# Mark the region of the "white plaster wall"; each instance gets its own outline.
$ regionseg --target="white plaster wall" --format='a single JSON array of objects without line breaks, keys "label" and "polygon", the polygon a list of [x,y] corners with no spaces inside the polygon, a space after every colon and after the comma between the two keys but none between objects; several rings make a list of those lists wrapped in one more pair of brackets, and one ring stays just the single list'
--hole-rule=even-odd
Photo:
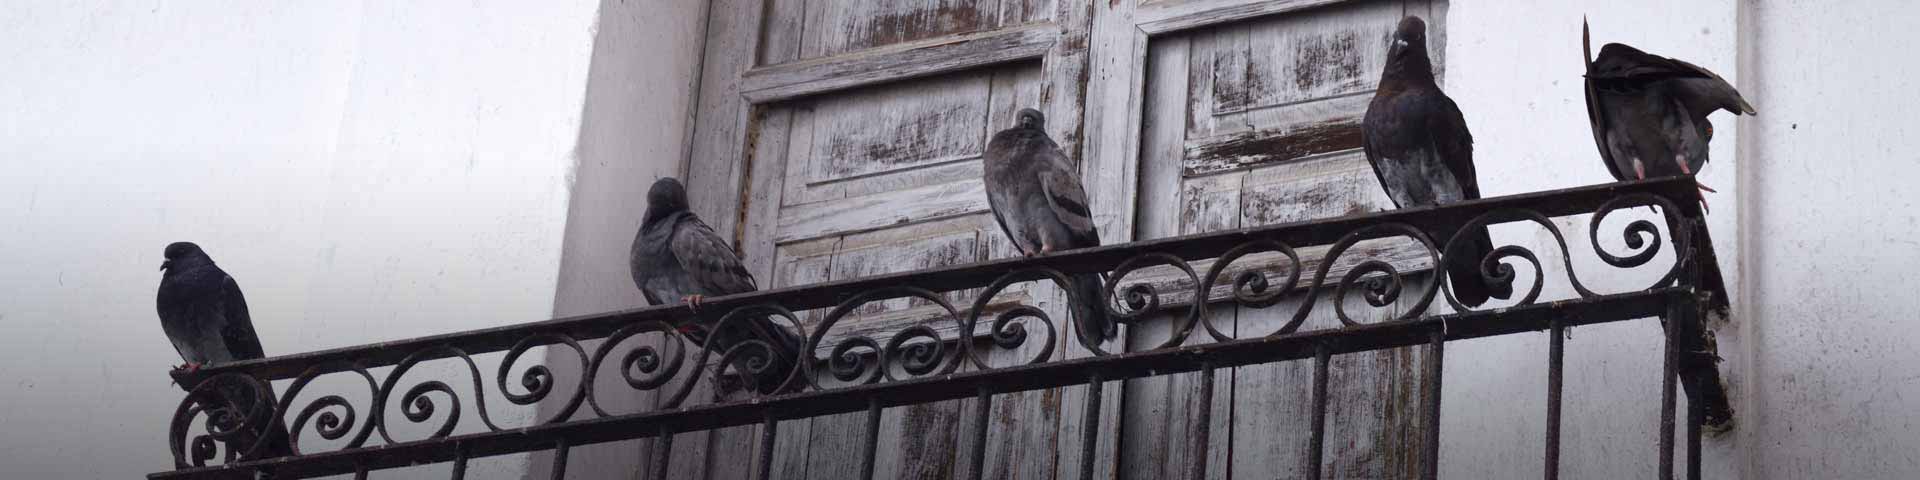
[{"label": "white plaster wall", "polygon": [[[1475,159],[1483,195],[1493,196],[1572,187],[1614,181],[1599,160],[1582,101],[1580,27],[1583,14],[1591,20],[1594,52],[1607,42],[1627,43],[1656,54],[1684,59],[1713,70],[1738,85],[1736,3],[1730,0],[1685,2],[1646,0],[1599,2],[1454,0],[1447,14],[1445,89],[1460,105],[1475,137]],[[1641,321],[1575,328],[1566,344],[1561,471],[1564,478],[1645,478],[1655,475],[1661,336],[1657,321]],[[1442,478],[1525,478],[1539,475],[1544,465],[1547,334],[1543,332],[1450,344],[1446,356],[1442,421]],[[1729,113],[1714,114],[1716,134],[1702,180],[1720,191],[1711,195],[1710,225],[1729,285],[1739,281],[1737,219],[1745,206],[1735,147],[1743,134]],[[1599,262],[1587,239],[1587,216],[1560,221],[1582,281],[1600,293],[1642,289],[1664,272],[1649,267],[1624,272]],[[1554,240],[1543,228],[1514,225],[1495,229],[1496,242],[1531,246],[1547,265],[1545,299],[1572,297]],[[1735,478],[1741,457],[1733,435],[1705,442],[1708,478]],[[1608,220],[1601,243],[1617,254],[1626,252],[1619,235],[1626,220]],[[1746,348],[1737,334],[1722,333],[1720,348],[1724,355]],[[1741,383],[1746,374],[1737,366],[1722,364],[1729,383]],[[1671,263],[1670,247],[1653,262],[1662,270]],[[1765,100],[1748,96],[1764,115],[1770,109]],[[1646,209],[1619,215],[1646,218]],[[1743,413],[1750,408],[1735,397],[1735,408]],[[1527,275],[1516,286],[1532,281]]]},{"label": "white plaster wall", "polygon": [[1920,68],[1910,58],[1920,44],[1911,33],[1920,20],[1920,8],[1911,2],[1879,1],[1844,2],[1770,1],[1749,3],[1751,94],[1761,113],[1750,125],[1750,191],[1747,263],[1750,272],[1748,332],[1753,348],[1746,359],[1755,380],[1737,394],[1754,399],[1745,423],[1750,478],[1920,479],[1920,334],[1913,321],[1920,304],[1911,293],[1920,269],[1920,198],[1913,185],[1920,172],[1920,126],[1912,120],[1920,105]]},{"label": "white plaster wall", "polygon": [[[684,175],[695,110],[708,7],[706,0],[629,2],[602,0],[578,143],[579,163],[567,217],[564,248],[552,312],[556,316],[582,315],[647,306],[631,279],[628,266],[631,245],[646,207],[645,194],[658,177]],[[612,477],[640,471],[651,440],[644,439],[570,448],[568,471],[578,476]],[[599,404],[610,412],[629,413],[652,409],[652,392],[636,392],[617,376],[618,367],[606,366],[596,387]],[[560,379],[578,379],[578,358],[568,349],[553,349],[547,363]],[[551,454],[535,454],[527,477],[544,479],[551,470]],[[550,416],[565,399],[557,395],[542,406],[542,417]]]},{"label": "white plaster wall", "polygon": [[[162,337],[152,307],[161,248],[173,240],[199,241],[244,287],[267,351],[283,354],[542,319],[551,314],[596,9],[594,2],[134,2],[8,2],[0,5],[0,107],[0,319],[0,386],[0,462],[9,478],[126,478],[170,468],[164,435],[166,419],[182,395],[164,374],[179,358]],[[509,458],[473,466],[481,478],[516,477],[525,459]],[[493,407],[502,426],[522,425],[531,408]],[[464,390],[464,380],[439,367],[408,376],[452,379]],[[469,404],[462,431],[479,425]]]}]

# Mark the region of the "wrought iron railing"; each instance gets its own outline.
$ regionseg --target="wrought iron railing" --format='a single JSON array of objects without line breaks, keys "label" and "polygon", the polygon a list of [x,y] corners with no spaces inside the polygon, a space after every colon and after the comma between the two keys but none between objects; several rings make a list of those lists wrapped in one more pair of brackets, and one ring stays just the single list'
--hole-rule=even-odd
[{"label": "wrought iron railing", "polygon": [[[1729,421],[1730,414],[1713,361],[1711,338],[1699,321],[1709,310],[1726,311],[1726,298],[1691,178],[1670,178],[1501,197],[1455,204],[1129,243],[1054,254],[848,280],[707,299],[700,313],[723,323],[765,315],[802,332],[811,361],[794,362],[779,393],[762,395],[751,388],[716,403],[684,406],[697,383],[718,381],[722,370],[766,369],[767,346],[750,342],[717,353],[692,345],[674,327],[695,314],[681,305],[637,309],[218,365],[174,377],[191,392],[173,414],[169,440],[177,470],[150,474],[150,478],[246,478],[263,469],[283,479],[354,473],[427,463],[453,462],[453,478],[461,478],[470,459],[532,451],[552,451],[555,479],[563,476],[570,447],[650,437],[667,450],[675,433],[760,423],[757,478],[767,478],[775,433],[783,420],[862,411],[867,415],[863,472],[871,479],[882,408],[973,397],[974,415],[987,416],[995,394],[1074,385],[1087,385],[1080,474],[1091,479],[1102,382],[1198,371],[1207,397],[1216,369],[1297,359],[1314,361],[1309,465],[1321,465],[1327,412],[1327,366],[1332,355],[1422,345],[1428,349],[1423,462],[1425,479],[1437,475],[1441,360],[1447,341],[1550,330],[1545,476],[1555,479],[1558,469],[1563,330],[1572,326],[1657,317],[1666,320],[1658,463],[1662,479],[1673,475],[1676,382],[1689,394],[1685,464],[1689,477],[1698,478],[1700,428]],[[1482,262],[1489,280],[1515,274],[1501,259],[1535,272],[1514,306],[1476,310],[1459,305],[1442,281],[1420,280],[1381,259],[1349,259],[1346,274],[1328,278],[1333,265],[1359,241],[1400,236],[1418,243],[1432,265],[1441,265],[1455,241],[1443,248],[1425,233],[1513,222],[1537,225],[1557,243],[1571,298],[1541,301],[1546,272],[1533,248],[1500,246]],[[1056,281],[1084,272],[1108,272],[1108,308],[1123,321],[1170,309],[1176,327],[1151,350],[1116,352],[1074,327],[1072,340],[1093,354],[1068,360],[1046,346],[1024,365],[994,368],[982,361],[982,349],[1018,347],[1041,333],[1051,346],[1064,326],[1039,307],[1019,306],[982,319],[987,300],[1018,281]],[[1204,297],[1226,266],[1255,252],[1279,253],[1284,282],[1246,271],[1231,280],[1229,306],[1270,309],[1284,297],[1302,300],[1281,329],[1235,337],[1206,321],[1207,300],[1167,309],[1154,286],[1122,281],[1143,268],[1164,266],[1179,270]],[[823,346],[828,332],[863,304],[895,298],[919,298],[944,310],[959,332],[983,333],[984,342],[945,340],[926,323],[904,327],[885,340],[850,334]],[[1614,269],[1643,268],[1670,245],[1672,264],[1656,282],[1631,291],[1606,293],[1589,290],[1572,260],[1574,252],[1552,218],[1589,214],[1589,241],[1602,263]],[[424,361],[451,358],[464,360],[484,432],[453,435],[462,414],[457,391],[444,381],[420,381],[401,389],[402,376]],[[661,394],[663,408],[636,413],[603,410],[594,382],[612,357],[627,388]],[[561,348],[550,360],[576,359],[582,376],[571,390],[556,390],[555,372],[541,364],[524,369],[517,392],[507,384],[511,368],[534,346]],[[531,426],[503,429],[487,416],[489,396],[521,406],[544,401],[557,408]],[[1656,207],[1667,235],[1650,219],[1623,222],[1624,254],[1612,253],[1599,242],[1604,217],[1640,205]],[[291,428],[294,455],[263,459],[264,444],[231,445],[235,432],[265,425]],[[408,423],[417,426],[434,416],[436,394],[448,400],[444,423],[422,440],[394,440],[385,413],[395,399]],[[1412,307],[1389,321],[1363,323],[1345,311],[1349,292],[1380,308],[1415,294]],[[363,384],[371,403],[358,407],[341,395],[307,395],[313,380],[339,374]],[[266,394],[270,380],[293,380],[274,406],[222,400],[222,385],[248,385]],[[1301,331],[1302,319],[1328,302],[1342,327]],[[506,351],[489,395],[474,355]],[[988,421],[975,421],[970,456],[979,477]],[[1322,261],[1309,273],[1295,247],[1330,245]],[[322,452],[300,449],[302,434],[346,443],[341,449]],[[956,308],[945,293],[975,289],[973,309]],[[1207,449],[1208,422],[1201,411],[1195,448]],[[809,327],[796,311],[832,309]],[[662,479],[671,455],[654,455],[651,470]],[[1436,300],[1445,300],[1456,313],[1426,313]],[[1207,455],[1201,451],[1189,468],[1204,474]],[[1215,258],[1207,272],[1196,272],[1192,262]],[[657,336],[661,343],[623,341],[640,335]],[[219,450],[228,453],[225,464],[208,466]],[[1316,292],[1333,291],[1333,301],[1315,302]],[[848,386],[822,386],[828,376]],[[382,379],[371,371],[389,367]]]}]

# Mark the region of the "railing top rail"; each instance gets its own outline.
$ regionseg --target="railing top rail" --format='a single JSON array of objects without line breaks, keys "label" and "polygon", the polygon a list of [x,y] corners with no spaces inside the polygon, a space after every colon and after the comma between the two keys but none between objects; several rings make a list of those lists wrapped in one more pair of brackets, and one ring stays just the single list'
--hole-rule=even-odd
[{"label": "railing top rail", "polygon": [[[1216,257],[1256,236],[1293,245],[1306,246],[1331,244],[1347,233],[1370,225],[1396,223],[1427,229],[1458,225],[1487,212],[1518,207],[1551,217],[1591,213],[1608,202],[1627,195],[1644,194],[1663,198],[1682,210],[1682,217],[1700,218],[1693,177],[1667,178],[1605,184],[1487,198],[1444,206],[1412,208],[1326,219],[1261,226],[1117,244],[1027,258],[1008,258],[977,263],[797,286],[705,299],[704,312],[723,312],[748,305],[776,303],[795,311],[833,306],[858,293],[888,286],[911,285],[938,292],[985,286],[1010,270],[1033,267],[1050,268],[1066,272],[1096,272],[1143,253],[1165,253],[1188,260]],[[675,304],[623,310],[235,362],[190,372],[176,372],[173,377],[184,389],[223,373],[244,373],[267,380],[294,378],[317,366],[324,372],[342,371],[328,365],[351,361],[366,369],[400,364],[407,356],[433,346],[456,345],[468,355],[505,351],[532,335],[561,334],[580,340],[602,338],[625,326],[644,321],[682,319],[695,315],[684,305]],[[1726,302],[1720,272],[1704,228],[1694,232],[1692,256],[1700,267],[1698,289],[1710,294],[1709,309],[1725,309]]]}]

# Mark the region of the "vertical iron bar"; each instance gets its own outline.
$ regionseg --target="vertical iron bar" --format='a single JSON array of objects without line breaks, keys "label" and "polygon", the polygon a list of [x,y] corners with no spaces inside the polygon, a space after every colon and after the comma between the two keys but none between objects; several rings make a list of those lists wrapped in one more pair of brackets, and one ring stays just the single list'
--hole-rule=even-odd
[{"label": "vertical iron bar", "polygon": [[564,438],[556,442],[554,450],[554,459],[553,468],[549,476],[550,480],[563,480],[565,476],[570,446],[567,440]]},{"label": "vertical iron bar", "polygon": [[353,476],[354,480],[366,480],[368,477],[368,469],[363,465],[356,463]]},{"label": "vertical iron bar", "polygon": [[973,433],[973,442],[971,454],[972,478],[978,480],[985,478],[984,473],[984,465],[987,434],[989,427],[992,395],[983,385],[977,391],[975,402],[975,423],[976,427]]},{"label": "vertical iron bar", "polygon": [[770,480],[771,464],[777,433],[778,421],[770,411],[764,416],[761,434],[759,457],[758,475],[756,478],[763,480]]},{"label": "vertical iron bar", "polygon": [[870,480],[874,478],[879,427],[882,410],[878,398],[869,398],[867,413],[866,436],[864,447],[864,457],[861,469],[862,473],[860,478]]},{"label": "vertical iron bar", "polygon": [[1427,365],[1427,377],[1425,401],[1425,411],[1427,420],[1424,449],[1425,463],[1422,479],[1433,480],[1437,478],[1439,459],[1439,449],[1441,402],[1444,350],[1444,331],[1437,329],[1430,332],[1429,354],[1431,358]]},{"label": "vertical iron bar", "polygon": [[1325,429],[1325,419],[1327,411],[1327,401],[1328,365],[1330,361],[1330,351],[1324,344],[1316,347],[1311,403],[1312,411],[1310,442],[1307,463],[1308,480],[1319,480],[1321,476]]},{"label": "vertical iron bar", "polygon": [[1209,452],[1211,418],[1215,373],[1210,363],[1203,362],[1200,367],[1201,380],[1198,402],[1199,408],[1197,421],[1198,427],[1194,440],[1194,444],[1189,460],[1191,461],[1189,478],[1198,480],[1206,478],[1206,474]]},{"label": "vertical iron bar", "polygon": [[1080,479],[1085,480],[1094,479],[1095,454],[1098,435],[1100,413],[1102,401],[1102,377],[1098,372],[1091,374],[1088,386],[1085,409],[1083,416],[1082,448],[1080,462]]},{"label": "vertical iron bar", "polygon": [[1550,320],[1550,340],[1548,366],[1549,370],[1547,404],[1547,429],[1545,458],[1544,463],[1546,480],[1555,480],[1559,479],[1559,467],[1561,431],[1561,420],[1563,369],[1564,327],[1558,318]]},{"label": "vertical iron bar", "polygon": [[[1686,426],[1687,444],[1687,479],[1692,480],[1699,480],[1701,476],[1701,430],[1704,417],[1704,405],[1697,400],[1700,396],[1689,397],[1688,404],[1688,418]],[[1696,382],[1693,391],[1700,393],[1703,386]]]},{"label": "vertical iron bar", "polygon": [[456,453],[451,476],[452,480],[464,480],[468,464],[469,450],[467,445],[463,443],[456,446]]},{"label": "vertical iron bar", "polygon": [[668,476],[674,434],[664,426],[661,426],[657,435],[656,448],[654,455],[654,473],[652,477],[655,480],[666,480]]},{"label": "vertical iron bar", "polygon": [[1681,315],[1681,307],[1678,302],[1670,298],[1667,315],[1663,320],[1665,330],[1659,434],[1656,441],[1659,452],[1658,478],[1665,480],[1673,480],[1674,438],[1675,420],[1677,345],[1676,339]]}]

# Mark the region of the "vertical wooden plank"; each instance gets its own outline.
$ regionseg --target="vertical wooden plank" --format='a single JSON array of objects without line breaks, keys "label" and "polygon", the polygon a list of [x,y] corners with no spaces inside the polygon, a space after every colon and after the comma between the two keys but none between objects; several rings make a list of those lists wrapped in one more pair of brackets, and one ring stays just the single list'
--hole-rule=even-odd
[{"label": "vertical wooden plank", "polygon": [[[1049,122],[1049,132],[1082,171],[1082,179],[1089,179],[1086,152],[1085,108],[1089,83],[1089,46],[1092,40],[1091,22],[1096,2],[1056,1],[1054,19],[1061,32],[1058,40],[1043,61],[1042,111],[1047,112],[1048,118],[1074,120]],[[1085,412],[1087,386],[1065,387],[1061,405],[1061,427],[1054,470],[1056,478],[1082,478],[1081,464],[1094,467],[1093,478],[1109,478],[1114,475],[1119,435],[1115,435],[1123,392],[1121,382],[1106,382],[1099,412]],[[1087,427],[1082,419],[1090,416],[1109,427],[1101,429],[1094,452],[1097,458],[1087,462],[1082,461],[1078,440]],[[1076,341],[1068,340],[1063,358],[1077,358],[1091,354]],[[1089,198],[1096,215],[1114,210],[1110,203],[1117,199]],[[1103,242],[1124,241],[1123,232],[1103,231]],[[1109,342],[1108,350],[1119,350],[1125,343],[1125,328],[1117,341]],[[1067,305],[1066,296],[1056,289],[1053,305]]]},{"label": "vertical wooden plank", "polygon": [[[744,211],[740,202],[746,166],[743,160],[751,108],[737,94],[739,75],[751,66],[756,57],[763,3],[751,0],[716,0],[710,10],[708,33],[702,66],[702,82],[695,112],[696,127],[684,180],[689,187],[689,206],[717,231],[738,243],[743,238],[737,235]],[[708,432],[686,432],[676,435],[677,445],[671,451],[671,478],[700,478],[705,477],[711,436]],[[689,403],[700,403],[711,397],[710,384],[704,384],[689,396]],[[722,448],[732,448],[737,441],[728,441]]]},{"label": "vertical wooden plank", "polygon": [[1135,209],[1139,201],[1136,180],[1140,178],[1142,108],[1147,74],[1148,40],[1133,24],[1132,15],[1136,1],[1094,2],[1089,34],[1093,45],[1088,53],[1084,115],[1087,141],[1083,145],[1087,176],[1083,177],[1096,227],[1106,242],[1123,242],[1134,240]]},{"label": "vertical wooden plank", "polygon": [[[1178,161],[1186,120],[1189,40],[1183,36],[1153,42],[1145,63],[1145,98],[1142,103],[1144,122],[1154,127],[1142,133],[1140,160],[1141,203],[1148,205],[1177,204],[1184,201],[1181,194]],[[1185,375],[1172,375],[1141,378],[1129,381],[1124,393],[1126,406],[1121,426],[1124,450],[1120,458],[1124,478],[1178,478],[1170,474],[1175,463],[1172,450],[1184,425],[1186,405],[1176,399],[1176,393],[1189,391]],[[1180,209],[1145,208],[1138,210],[1136,224],[1141,238],[1148,239],[1178,235],[1181,224]],[[1173,326],[1169,319],[1163,318],[1137,324],[1129,329],[1132,349],[1148,348],[1171,335]]]},{"label": "vertical wooden plank", "polygon": [[696,118],[696,125],[686,177],[691,209],[717,231],[734,239],[739,225],[741,193],[747,166],[742,162],[751,108],[739,95],[739,79],[741,74],[751,67],[760,38],[761,15],[764,5],[760,0],[716,0],[711,10]]}]

